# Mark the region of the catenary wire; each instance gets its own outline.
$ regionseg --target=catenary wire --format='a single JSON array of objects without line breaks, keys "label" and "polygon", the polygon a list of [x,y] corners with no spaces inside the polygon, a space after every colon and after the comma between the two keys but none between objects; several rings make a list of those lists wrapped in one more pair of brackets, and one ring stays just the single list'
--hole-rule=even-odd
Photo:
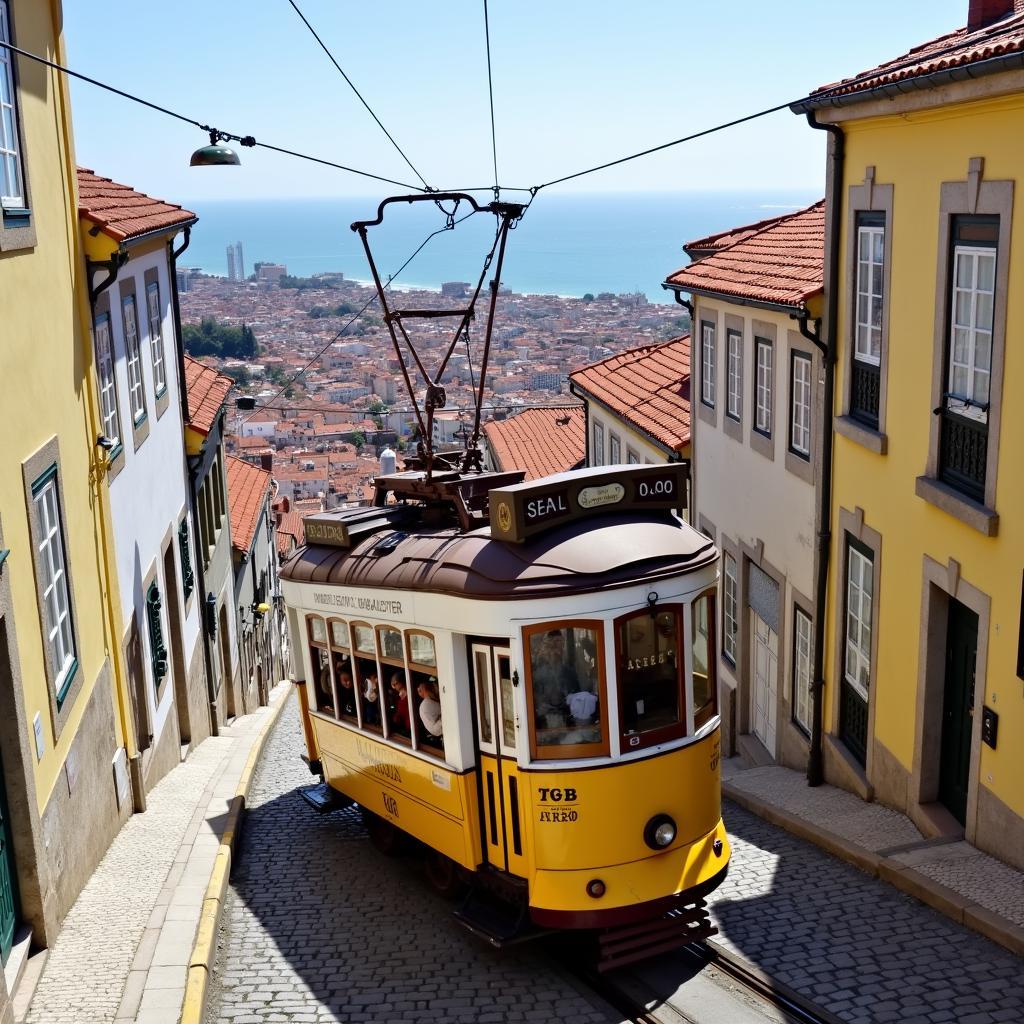
[{"label": "catenary wire", "polygon": [[287,0],[340,74],[356,96],[375,121],[402,158],[428,191],[432,190],[419,170],[414,166],[409,158],[370,106],[352,81],[294,0]]},{"label": "catenary wire", "polygon": [[499,198],[500,193],[496,145],[496,134],[494,106],[491,53],[490,45],[488,0],[483,0],[483,4],[486,50],[491,127],[493,163],[494,169],[494,188],[495,200]]},{"label": "catenary wire", "polygon": [[417,186],[300,152],[257,141],[251,136],[242,136],[220,131],[197,120],[91,77],[0,39],[0,46],[16,54],[107,91],[213,134],[226,141],[235,141],[247,147],[259,147],[308,161],[332,167],[354,174],[419,192],[430,191],[424,187]]},{"label": "catenary wire", "polygon": [[[291,376],[270,401],[276,401],[314,363],[334,344],[342,337],[347,329],[379,298],[375,292],[364,304],[313,357]],[[473,215],[476,211],[471,212],[430,233],[396,271],[389,275],[384,287],[388,288],[435,236],[449,230]],[[243,424],[253,417],[250,416],[240,422]]]}]

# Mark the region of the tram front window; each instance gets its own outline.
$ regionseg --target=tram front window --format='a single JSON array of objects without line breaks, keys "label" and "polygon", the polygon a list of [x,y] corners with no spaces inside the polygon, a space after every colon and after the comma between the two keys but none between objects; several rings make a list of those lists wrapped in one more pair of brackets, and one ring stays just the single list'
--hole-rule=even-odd
[{"label": "tram front window", "polygon": [[535,755],[541,758],[591,756],[607,752],[602,722],[602,676],[600,660],[601,640],[599,625],[589,626],[574,624],[553,624],[530,628],[528,643],[533,722],[533,742]]},{"label": "tram front window", "polygon": [[715,602],[713,593],[704,593],[693,602],[692,666],[693,678],[692,700],[693,706],[694,728],[698,729],[712,719],[717,712],[716,704],[717,690],[714,670],[715,632]]},{"label": "tram front window", "polygon": [[622,744],[625,751],[665,741],[686,734],[682,687],[683,664],[680,641],[682,625],[679,609],[662,607],[653,614],[647,609],[617,621],[617,651],[621,706]]}]

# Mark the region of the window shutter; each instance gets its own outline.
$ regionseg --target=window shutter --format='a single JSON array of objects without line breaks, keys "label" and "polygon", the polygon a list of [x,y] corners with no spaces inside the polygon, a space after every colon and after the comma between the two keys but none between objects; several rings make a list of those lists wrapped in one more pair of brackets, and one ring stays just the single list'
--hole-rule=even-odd
[{"label": "window shutter", "polygon": [[155,582],[148,588],[146,602],[153,673],[155,684],[157,689],[167,672],[167,651],[164,645],[160,612],[162,604],[158,587]]},{"label": "window shutter", "polygon": [[191,564],[189,544],[189,532],[187,519],[183,519],[179,525],[178,536],[180,559],[182,571],[182,585],[184,601],[187,601],[194,588],[194,574]]}]

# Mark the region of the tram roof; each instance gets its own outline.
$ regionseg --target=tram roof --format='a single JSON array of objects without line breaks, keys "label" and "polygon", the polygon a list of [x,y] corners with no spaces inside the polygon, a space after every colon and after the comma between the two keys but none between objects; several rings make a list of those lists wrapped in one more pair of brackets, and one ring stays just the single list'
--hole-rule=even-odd
[{"label": "tram roof", "polygon": [[713,561],[716,555],[713,542],[665,511],[599,516],[582,523],[565,523],[516,545],[491,538],[490,526],[463,533],[456,527],[377,531],[349,549],[317,544],[301,546],[281,568],[281,577],[292,582],[422,591],[491,600],[536,598],[584,593],[611,587],[624,587],[691,572]]}]

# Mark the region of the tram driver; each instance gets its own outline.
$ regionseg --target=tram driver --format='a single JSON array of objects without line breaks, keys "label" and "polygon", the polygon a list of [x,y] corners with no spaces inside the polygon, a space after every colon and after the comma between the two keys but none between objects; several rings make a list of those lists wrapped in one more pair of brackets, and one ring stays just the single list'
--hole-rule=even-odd
[{"label": "tram driver", "polygon": [[588,630],[572,629],[571,646],[567,645],[565,631],[556,627],[531,642],[531,671],[536,727],[543,744],[572,744],[594,742],[600,738],[599,719],[599,698],[596,692],[596,648]]}]

